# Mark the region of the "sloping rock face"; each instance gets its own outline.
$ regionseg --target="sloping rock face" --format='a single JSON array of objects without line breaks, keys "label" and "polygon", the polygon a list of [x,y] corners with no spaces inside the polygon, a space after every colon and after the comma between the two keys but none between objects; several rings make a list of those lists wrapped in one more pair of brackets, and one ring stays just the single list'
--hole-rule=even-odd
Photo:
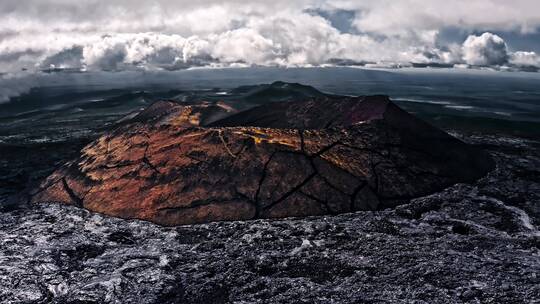
[{"label": "sloping rock face", "polygon": [[[32,202],[63,202],[113,216],[147,220],[163,225],[178,225],[218,221],[311,216],[388,208],[413,198],[434,192],[459,182],[471,182],[485,175],[493,166],[493,162],[487,154],[463,143],[404,112],[383,96],[338,99],[326,97],[299,102],[281,102],[265,105],[240,113],[223,103],[201,103],[186,105],[169,102],[158,102],[83,149],[79,158],[66,164],[51,175],[32,194]],[[215,120],[228,114],[226,119]]]}]

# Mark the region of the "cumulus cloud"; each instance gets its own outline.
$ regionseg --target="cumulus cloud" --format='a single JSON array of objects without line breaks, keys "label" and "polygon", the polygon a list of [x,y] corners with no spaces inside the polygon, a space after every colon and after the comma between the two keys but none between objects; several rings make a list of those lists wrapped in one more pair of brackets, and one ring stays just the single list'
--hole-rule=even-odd
[{"label": "cumulus cloud", "polygon": [[466,63],[471,65],[482,66],[503,65],[508,62],[509,57],[506,43],[502,38],[492,33],[486,32],[479,36],[471,35],[467,38],[463,44],[462,51],[463,49],[463,58]]},{"label": "cumulus cloud", "polygon": [[344,0],[278,0],[230,1],[204,0],[198,1],[176,0],[95,0],[81,1],[59,0],[0,1],[0,70],[13,72],[23,69],[47,70],[72,69],[91,71],[115,71],[135,69],[158,69],[173,70],[199,66],[277,65],[282,66],[313,66],[329,64],[358,64],[381,67],[417,66],[467,64],[475,66],[531,65],[538,66],[537,57],[526,52],[511,52],[502,38],[494,34],[471,35],[465,41],[443,42],[439,39],[442,28],[456,27],[466,32],[502,31],[532,32],[540,26],[540,18],[536,12],[540,9],[540,2],[527,0],[504,1],[500,0],[457,1],[381,0],[350,1]]},{"label": "cumulus cloud", "polygon": [[540,57],[537,53],[533,52],[529,52],[517,51],[519,52],[515,52],[511,55],[510,62],[510,63],[516,66],[525,66],[523,67],[531,66],[540,67]]}]

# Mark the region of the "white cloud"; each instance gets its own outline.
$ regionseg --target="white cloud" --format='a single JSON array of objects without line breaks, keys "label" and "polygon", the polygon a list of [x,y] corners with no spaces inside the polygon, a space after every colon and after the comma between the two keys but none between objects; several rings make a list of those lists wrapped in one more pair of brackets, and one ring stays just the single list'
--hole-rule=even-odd
[{"label": "white cloud", "polygon": [[[440,29],[454,27],[465,31],[506,30],[531,32],[540,26],[540,1],[516,0],[511,2],[500,0],[455,1],[385,0],[348,1],[344,0],[278,0],[230,1],[204,0],[198,1],[176,0],[92,0],[82,1],[60,0],[22,0],[17,1],[0,1],[0,72],[15,71],[22,69],[72,68],[92,70],[177,69],[211,64],[218,65],[271,65],[294,66],[320,65],[332,62],[366,62],[378,66],[403,66],[411,63],[428,64],[449,64],[494,65],[513,64],[527,60],[535,65],[539,64],[520,52],[509,53],[502,38],[488,33],[478,36],[470,36],[461,47],[461,41],[442,44],[439,40]],[[313,13],[313,9],[324,10],[348,10],[352,12],[352,31],[345,33],[334,27],[331,21]]]},{"label": "white cloud", "polygon": [[512,65],[526,67],[540,67],[540,57],[537,53],[533,52],[527,52],[519,51],[514,53],[513,53],[510,58],[510,62]]},{"label": "white cloud", "polygon": [[508,62],[508,55],[507,46],[504,40],[500,36],[487,32],[479,36],[471,35],[464,42],[462,47],[464,60],[467,64],[481,66],[491,66],[493,65],[498,66],[503,65]]}]

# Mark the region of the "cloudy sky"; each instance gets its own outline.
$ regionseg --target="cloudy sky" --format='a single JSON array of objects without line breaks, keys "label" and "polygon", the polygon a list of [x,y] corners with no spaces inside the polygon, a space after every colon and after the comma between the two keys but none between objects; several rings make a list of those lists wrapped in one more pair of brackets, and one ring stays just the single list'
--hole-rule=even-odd
[{"label": "cloudy sky", "polygon": [[7,74],[23,71],[27,73],[61,69],[89,71],[150,70],[175,70],[201,66],[285,66],[360,65],[371,67],[439,66],[444,67],[480,67],[501,70],[518,70],[537,71],[540,66],[540,0],[335,0],[255,0],[250,1],[182,0],[87,0],[83,1],[63,0],[3,0],[0,4],[0,72]]}]

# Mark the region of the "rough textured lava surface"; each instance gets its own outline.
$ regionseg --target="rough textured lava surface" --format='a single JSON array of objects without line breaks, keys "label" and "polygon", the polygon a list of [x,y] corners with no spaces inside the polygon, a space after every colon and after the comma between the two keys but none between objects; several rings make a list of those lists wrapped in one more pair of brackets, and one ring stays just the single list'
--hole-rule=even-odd
[{"label": "rough textured lava surface", "polygon": [[451,136],[403,111],[384,96],[354,97],[333,97],[325,96],[290,102],[273,102],[240,112],[223,102],[193,102],[189,103],[157,102],[136,116],[124,119],[117,128],[105,134],[82,150],[80,156],[61,167],[30,193],[32,202],[62,202],[116,217],[142,219],[169,226],[217,221],[296,217],[344,213],[365,210],[379,210],[399,205],[413,198],[433,193],[460,182],[472,182],[486,175],[495,164],[488,154]]},{"label": "rough textured lava surface", "polygon": [[100,303],[166,304],[181,303],[410,303],[428,304],[449,303],[540,303],[540,295],[540,143],[513,138],[478,136],[461,137],[468,142],[489,152],[496,161],[496,169],[476,182],[456,185],[389,210],[357,212],[332,216],[318,216],[299,219],[266,219],[165,227],[144,221],[117,219],[65,204],[37,204],[0,214],[0,302],[8,304],[31,303]]}]

